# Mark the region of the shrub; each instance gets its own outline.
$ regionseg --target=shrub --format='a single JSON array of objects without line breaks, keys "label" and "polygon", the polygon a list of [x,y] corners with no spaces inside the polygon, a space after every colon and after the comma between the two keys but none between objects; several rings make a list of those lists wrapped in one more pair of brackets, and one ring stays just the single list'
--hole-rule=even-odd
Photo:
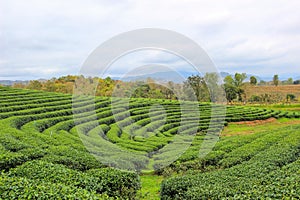
[{"label": "shrub", "polygon": [[122,199],[133,199],[140,188],[140,183],[138,175],[134,173],[105,168],[101,169],[96,169],[90,170],[86,172],[82,172],[66,168],[64,165],[56,164],[49,163],[44,161],[32,161],[24,164],[16,168],[9,171],[8,176],[13,177],[23,177],[29,179],[48,182],[69,186],[77,188],[81,188],[93,193],[95,192],[99,194],[105,194],[112,197],[118,197]]},{"label": "shrub", "polygon": [[86,190],[70,186],[67,186],[62,184],[58,184],[50,183],[46,181],[41,181],[33,180],[21,177],[10,177],[2,173],[0,176],[0,199],[108,199],[108,197],[104,195],[99,195],[94,192],[90,192]]}]

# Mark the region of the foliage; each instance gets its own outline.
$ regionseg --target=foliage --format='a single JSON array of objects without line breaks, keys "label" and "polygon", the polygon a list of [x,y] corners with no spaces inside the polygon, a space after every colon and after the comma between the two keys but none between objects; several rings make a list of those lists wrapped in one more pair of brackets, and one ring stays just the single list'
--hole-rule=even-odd
[{"label": "foliage", "polygon": [[137,191],[140,187],[139,178],[136,174],[128,172],[122,172],[118,170],[112,169],[107,168],[90,170],[86,172],[81,172],[67,168],[63,165],[58,164],[54,164],[43,161],[31,161],[11,170],[8,174],[8,176],[13,177],[23,177],[28,179],[49,182],[57,184],[62,184],[67,186],[71,186],[77,188],[81,188],[93,193],[95,192],[99,194],[105,194],[111,197],[117,197],[127,199],[133,199]]},{"label": "foliage", "polygon": [[297,85],[295,84],[300,84],[300,80],[296,80],[292,83],[294,84]]},{"label": "foliage", "polygon": [[[300,163],[299,157],[300,151],[300,143],[299,124],[289,130],[285,129],[279,129],[275,132],[268,132],[260,138],[258,134],[258,139],[261,144],[253,144],[257,139],[252,138],[253,142],[247,143],[239,148],[234,147],[229,143],[233,155],[240,158],[245,161],[237,163],[232,167],[226,169],[203,173],[191,172],[194,173],[190,175],[174,177],[163,181],[161,188],[161,199],[197,199],[201,198],[210,199],[248,199],[265,198],[278,199],[287,198],[296,199],[300,197],[299,184],[300,186],[299,171]],[[261,148],[262,143],[266,148],[255,150],[253,154],[249,157],[249,152],[253,151],[253,147]],[[265,139],[271,137],[273,141],[272,143]],[[228,154],[224,154],[217,159],[221,160],[223,156]],[[236,155],[237,151],[241,155]],[[232,141],[229,137],[228,142]]]},{"label": "foliage", "polygon": [[109,197],[105,195],[99,195],[94,192],[90,192],[86,190],[78,188],[72,186],[68,186],[61,184],[56,184],[45,181],[38,181],[25,178],[21,177],[11,177],[6,175],[2,173],[0,177],[0,198],[3,199],[109,199]]},{"label": "foliage", "polygon": [[42,86],[42,85],[39,81],[35,80],[31,81],[30,81],[27,88],[30,89],[32,89],[41,90]]},{"label": "foliage", "polygon": [[279,76],[277,74],[273,76],[273,84],[276,86],[280,85],[279,84]]},{"label": "foliage", "polygon": [[287,94],[286,98],[287,100],[287,102],[294,101],[296,98],[297,97],[293,94]]},{"label": "foliage", "polygon": [[[72,94],[74,86],[76,89],[78,94],[85,95],[93,95],[94,91],[96,96],[105,96],[110,97],[110,96],[142,98],[175,99],[209,101],[211,100],[215,102],[217,99],[217,95],[220,90],[220,86],[217,74],[215,73],[206,73],[204,77],[196,76],[190,76],[185,83],[175,83],[171,81],[165,82],[158,84],[151,78],[141,81],[130,81],[130,82],[118,80],[114,80],[109,77],[104,78],[77,76],[70,75],[57,78],[53,78],[44,82],[38,81],[39,80],[30,81],[28,85],[16,84],[12,87],[19,88],[23,88],[47,91],[50,92],[56,92]],[[195,93],[196,95],[196,100],[190,96]],[[211,91],[208,91],[207,84],[209,84]],[[211,93],[213,96],[209,97]]]},{"label": "foliage", "polygon": [[244,93],[243,84],[244,81],[247,77],[245,73],[239,74],[241,73],[236,73],[233,78],[230,76],[226,76],[224,79],[224,84],[226,95],[228,101],[231,102],[237,97],[238,97],[238,101],[242,101],[242,96]]},{"label": "foliage", "polygon": [[197,101],[202,102],[209,102],[210,100],[208,86],[207,88],[206,82],[204,78],[199,76],[200,75],[192,75],[187,78],[187,81],[184,82],[184,86],[188,92],[190,89],[192,94],[187,96],[193,99],[188,99],[191,100],[196,100],[192,98],[195,97]]},{"label": "foliage", "polygon": [[251,76],[250,79],[250,84],[252,85],[256,85],[257,84],[257,80],[255,76]]}]

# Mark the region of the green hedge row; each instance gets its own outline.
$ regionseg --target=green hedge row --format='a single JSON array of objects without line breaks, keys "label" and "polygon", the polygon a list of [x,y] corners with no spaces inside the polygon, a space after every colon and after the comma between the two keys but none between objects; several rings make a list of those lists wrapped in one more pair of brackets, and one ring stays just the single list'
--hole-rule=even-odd
[{"label": "green hedge row", "polygon": [[[278,137],[277,141],[274,140],[273,145],[266,140],[265,145],[269,147],[263,151],[259,151],[249,160],[233,167],[227,169],[204,173],[197,173],[180,177],[171,178],[163,181],[161,188],[161,199],[256,199],[260,198],[267,199],[297,199],[300,195],[300,179],[296,177],[299,172],[300,138],[299,130],[300,126],[298,124],[289,130],[285,129],[279,129],[274,133],[269,133],[275,137],[283,133],[283,137]],[[221,152],[215,155],[217,161],[219,156],[223,157],[225,153]],[[252,147],[248,146],[249,151]]]},{"label": "green hedge row", "polygon": [[109,197],[105,195],[99,195],[94,192],[90,192],[84,189],[68,186],[62,184],[58,184],[50,183],[46,181],[38,181],[20,177],[10,177],[4,174],[0,174],[0,199],[45,199],[43,200],[50,199],[105,199],[109,199]]},{"label": "green hedge row", "polygon": [[27,162],[22,165],[10,170],[8,174],[9,177],[23,177],[28,179],[49,182],[56,184],[60,184],[73,187],[78,188],[84,189],[90,192],[100,194],[105,194],[111,197],[118,197],[122,199],[131,199],[135,197],[136,193],[140,188],[140,181],[138,175],[134,173],[116,170],[107,168],[99,169],[93,169],[85,172],[81,172],[67,168],[63,165],[58,164],[54,164],[42,161],[37,160],[35,161]]}]

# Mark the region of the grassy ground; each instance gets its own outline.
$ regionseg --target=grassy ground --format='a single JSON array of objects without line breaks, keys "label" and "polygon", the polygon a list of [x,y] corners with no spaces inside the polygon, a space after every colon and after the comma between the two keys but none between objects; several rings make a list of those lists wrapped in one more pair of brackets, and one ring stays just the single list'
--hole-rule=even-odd
[{"label": "grassy ground", "polygon": [[277,86],[277,87],[273,85],[269,86],[254,86],[248,85],[244,88],[245,90],[246,96],[250,98],[253,95],[258,95],[258,96],[266,94],[280,95],[284,100],[287,94],[294,94],[298,100],[300,96],[300,85],[281,85]]},{"label": "grassy ground", "polygon": [[139,198],[142,199],[149,200],[149,199],[153,200],[157,200],[160,199],[159,196],[160,185],[163,179],[163,177],[162,176],[152,175],[141,175],[142,188],[140,192]]},{"label": "grassy ground", "polygon": [[284,118],[280,119],[275,119],[273,120],[259,121],[248,124],[248,123],[241,124],[243,123],[229,123],[229,124],[222,132],[221,136],[228,136],[239,135],[252,134],[260,132],[270,130],[274,130],[283,127],[288,127],[291,125],[296,124],[300,124],[300,119],[291,119]]}]

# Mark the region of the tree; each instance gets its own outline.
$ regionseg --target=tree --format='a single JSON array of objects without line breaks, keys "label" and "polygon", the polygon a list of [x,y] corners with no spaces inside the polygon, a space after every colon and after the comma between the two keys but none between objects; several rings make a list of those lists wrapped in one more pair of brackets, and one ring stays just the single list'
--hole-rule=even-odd
[{"label": "tree", "polygon": [[250,99],[251,102],[261,102],[261,97],[256,95],[252,95]]},{"label": "tree", "polygon": [[[107,77],[104,79],[99,78],[97,81],[98,81],[97,90],[97,95],[104,96],[112,96],[115,87],[116,81],[115,81],[109,77]],[[94,80],[90,79],[88,79],[86,80],[87,84],[93,85]],[[114,93],[114,96],[119,94]]]},{"label": "tree", "polygon": [[243,83],[244,81],[247,77],[245,73],[239,74],[241,73],[236,73],[235,75],[235,79],[234,81],[237,92],[239,102],[240,101],[242,101],[242,94],[244,94],[244,90],[242,89]]},{"label": "tree", "polygon": [[300,80],[297,80],[292,83],[294,84],[300,84]]},{"label": "tree", "polygon": [[234,85],[234,79],[229,75],[224,78],[224,87],[226,94],[226,99],[230,102],[231,102],[235,99],[237,98],[237,94],[236,87]]},{"label": "tree", "polygon": [[257,84],[257,80],[255,76],[251,76],[250,79],[250,84],[252,85],[256,85]]},{"label": "tree", "polygon": [[136,85],[135,89],[132,94],[132,97],[137,98],[148,98],[149,96],[150,88],[149,84],[142,82],[137,82],[137,87]]},{"label": "tree", "polygon": [[172,81],[168,81],[166,85],[166,86],[161,87],[161,89],[160,89],[162,94],[163,94],[166,99],[171,99],[175,98],[174,89],[174,83]]},{"label": "tree", "polygon": [[55,82],[54,82],[50,80],[49,80],[45,82],[44,85],[44,89],[47,91],[52,92],[56,92],[56,89]]},{"label": "tree", "polygon": [[225,84],[224,84],[226,95],[227,100],[230,102],[236,98],[237,96],[239,101],[242,101],[242,94],[244,94],[244,88],[243,90],[244,81],[247,77],[245,73],[239,74],[241,73],[236,73],[233,79],[231,76],[226,76],[224,80]]},{"label": "tree", "polygon": [[42,85],[39,81],[35,80],[32,80],[34,81],[30,81],[27,87],[28,89],[41,90],[42,86]]},{"label": "tree", "polygon": [[294,101],[296,98],[297,97],[293,94],[287,94],[286,97],[286,101],[289,102]]},{"label": "tree", "polygon": [[266,81],[262,80],[261,79],[259,85],[266,85]]},{"label": "tree", "polygon": [[[190,93],[192,92],[198,101],[203,102],[211,101],[210,100],[210,98],[208,89],[205,81],[203,77],[201,77],[198,75],[193,75],[188,77],[187,81],[184,82],[185,91],[189,100],[195,100]],[[191,90],[193,91],[190,91]]]},{"label": "tree", "polygon": [[224,99],[224,95],[225,97],[224,91],[221,85],[221,81],[217,73],[213,72],[214,73],[206,73],[204,77],[206,83],[209,90],[210,98],[212,102],[220,101],[221,103]]},{"label": "tree", "polygon": [[278,75],[274,75],[273,78],[273,84],[276,86],[278,86],[279,82],[279,76]]},{"label": "tree", "polygon": [[[14,88],[26,88],[26,85],[22,83],[15,83],[11,86]],[[1,84],[0,83],[0,85],[1,85]]]},{"label": "tree", "polygon": [[293,83],[293,79],[292,78],[288,78],[287,83],[288,85],[292,85]]}]

